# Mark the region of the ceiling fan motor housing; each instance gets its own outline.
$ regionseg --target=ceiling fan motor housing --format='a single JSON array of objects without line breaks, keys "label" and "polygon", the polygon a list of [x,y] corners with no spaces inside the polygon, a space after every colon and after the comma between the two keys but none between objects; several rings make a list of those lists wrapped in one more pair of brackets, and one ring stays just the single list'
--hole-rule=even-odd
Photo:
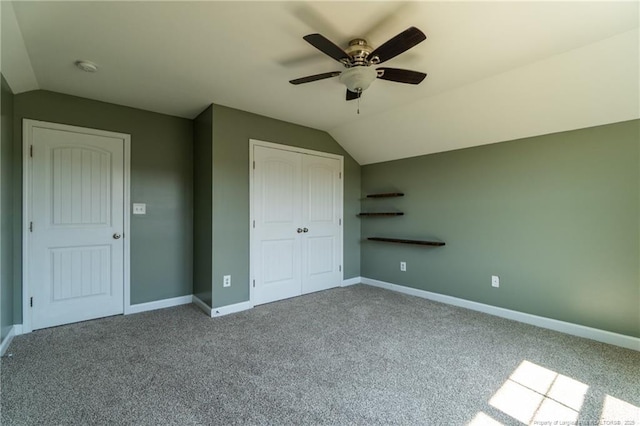
[{"label": "ceiling fan motor housing", "polygon": [[358,38],[350,41],[348,46],[344,51],[350,56],[350,66],[367,65],[367,58],[374,49],[366,43],[368,42],[364,39]]},{"label": "ceiling fan motor housing", "polygon": [[377,76],[377,72],[374,68],[366,66],[354,66],[356,67],[349,68],[342,72],[339,78],[340,82],[344,84],[351,92],[359,93],[367,89],[371,83]]}]

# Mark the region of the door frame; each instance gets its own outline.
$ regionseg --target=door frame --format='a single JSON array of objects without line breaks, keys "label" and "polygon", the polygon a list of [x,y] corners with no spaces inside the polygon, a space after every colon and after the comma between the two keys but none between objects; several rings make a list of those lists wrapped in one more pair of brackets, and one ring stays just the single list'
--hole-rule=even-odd
[{"label": "door frame", "polygon": [[33,139],[32,132],[35,127],[57,130],[68,131],[93,135],[117,138],[123,140],[124,154],[124,173],[123,234],[123,254],[124,258],[123,267],[124,271],[123,284],[123,313],[128,314],[131,307],[130,298],[130,183],[131,135],[83,127],[23,118],[23,125],[22,146],[23,150],[22,203],[22,325],[22,333],[28,333],[32,331],[32,312],[29,301],[32,295],[29,277],[29,257],[30,251],[28,223],[31,221],[32,213],[31,199],[33,190],[31,177],[32,171],[32,165],[30,159],[30,148]]},{"label": "door frame", "polygon": [[254,262],[256,258],[255,254],[256,246],[254,229],[252,225],[254,220],[254,183],[253,181],[254,147],[259,146],[274,149],[324,157],[340,160],[340,182],[341,196],[339,201],[340,221],[340,229],[339,236],[340,240],[339,249],[339,256],[341,267],[340,275],[343,282],[344,278],[344,194],[344,157],[341,155],[334,154],[302,148],[254,139],[249,139],[249,198],[250,215],[248,227],[250,232],[249,263],[249,301],[252,306],[255,306],[253,281],[255,269]]}]

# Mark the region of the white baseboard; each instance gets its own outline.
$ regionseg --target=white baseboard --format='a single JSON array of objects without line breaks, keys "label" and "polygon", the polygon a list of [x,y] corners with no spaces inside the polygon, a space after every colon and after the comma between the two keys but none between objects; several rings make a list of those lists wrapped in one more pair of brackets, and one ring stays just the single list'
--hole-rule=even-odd
[{"label": "white baseboard", "polygon": [[193,294],[192,298],[192,302],[202,310],[210,317],[212,316],[212,311],[211,307],[199,298]]},{"label": "white baseboard", "polygon": [[125,314],[132,314],[155,310],[160,309],[182,305],[192,303],[192,295],[186,295],[188,296],[183,296],[166,299],[150,302],[131,305],[129,307],[125,307]]},{"label": "white baseboard", "polygon": [[362,281],[362,277],[358,277],[360,276],[348,279],[342,281],[341,286],[341,287],[345,287],[357,284],[360,284]]},{"label": "white baseboard", "polygon": [[363,277],[361,283],[369,285],[431,300],[477,311],[560,332],[605,343],[640,351],[640,338],[620,334],[576,324],[534,315],[467,300],[399,285]]},{"label": "white baseboard", "polygon": [[211,317],[217,317],[239,312],[253,308],[255,306],[249,301],[245,301],[247,302],[243,302],[216,308],[212,308]]},{"label": "white baseboard", "polygon": [[22,334],[22,324],[17,325],[13,325],[10,329],[8,333],[5,337],[0,344],[0,356],[4,356],[12,341],[15,336]]}]

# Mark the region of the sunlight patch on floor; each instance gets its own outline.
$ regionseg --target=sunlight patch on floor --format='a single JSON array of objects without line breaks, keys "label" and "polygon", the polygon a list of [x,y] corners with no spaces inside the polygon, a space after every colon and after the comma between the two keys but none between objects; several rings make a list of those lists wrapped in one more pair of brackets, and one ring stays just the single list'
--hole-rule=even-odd
[{"label": "sunlight patch on floor", "polygon": [[543,402],[544,396],[528,388],[508,379],[488,403],[508,415],[525,424],[530,422]]},{"label": "sunlight patch on floor", "polygon": [[606,394],[600,419],[600,424],[605,425],[619,420],[623,421],[622,425],[640,425],[640,407],[635,406],[627,402]]},{"label": "sunlight patch on floor", "polygon": [[541,425],[558,423],[571,424],[576,422],[587,391],[588,385],[525,360],[518,367],[509,378],[490,400],[489,404],[504,413],[525,424]]}]

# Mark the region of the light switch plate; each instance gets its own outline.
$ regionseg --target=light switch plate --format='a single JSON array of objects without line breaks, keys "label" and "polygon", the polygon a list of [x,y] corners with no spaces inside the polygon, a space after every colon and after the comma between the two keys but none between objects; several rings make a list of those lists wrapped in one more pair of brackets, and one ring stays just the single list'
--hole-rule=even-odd
[{"label": "light switch plate", "polygon": [[133,214],[139,215],[143,215],[146,214],[146,204],[144,203],[133,203]]}]

